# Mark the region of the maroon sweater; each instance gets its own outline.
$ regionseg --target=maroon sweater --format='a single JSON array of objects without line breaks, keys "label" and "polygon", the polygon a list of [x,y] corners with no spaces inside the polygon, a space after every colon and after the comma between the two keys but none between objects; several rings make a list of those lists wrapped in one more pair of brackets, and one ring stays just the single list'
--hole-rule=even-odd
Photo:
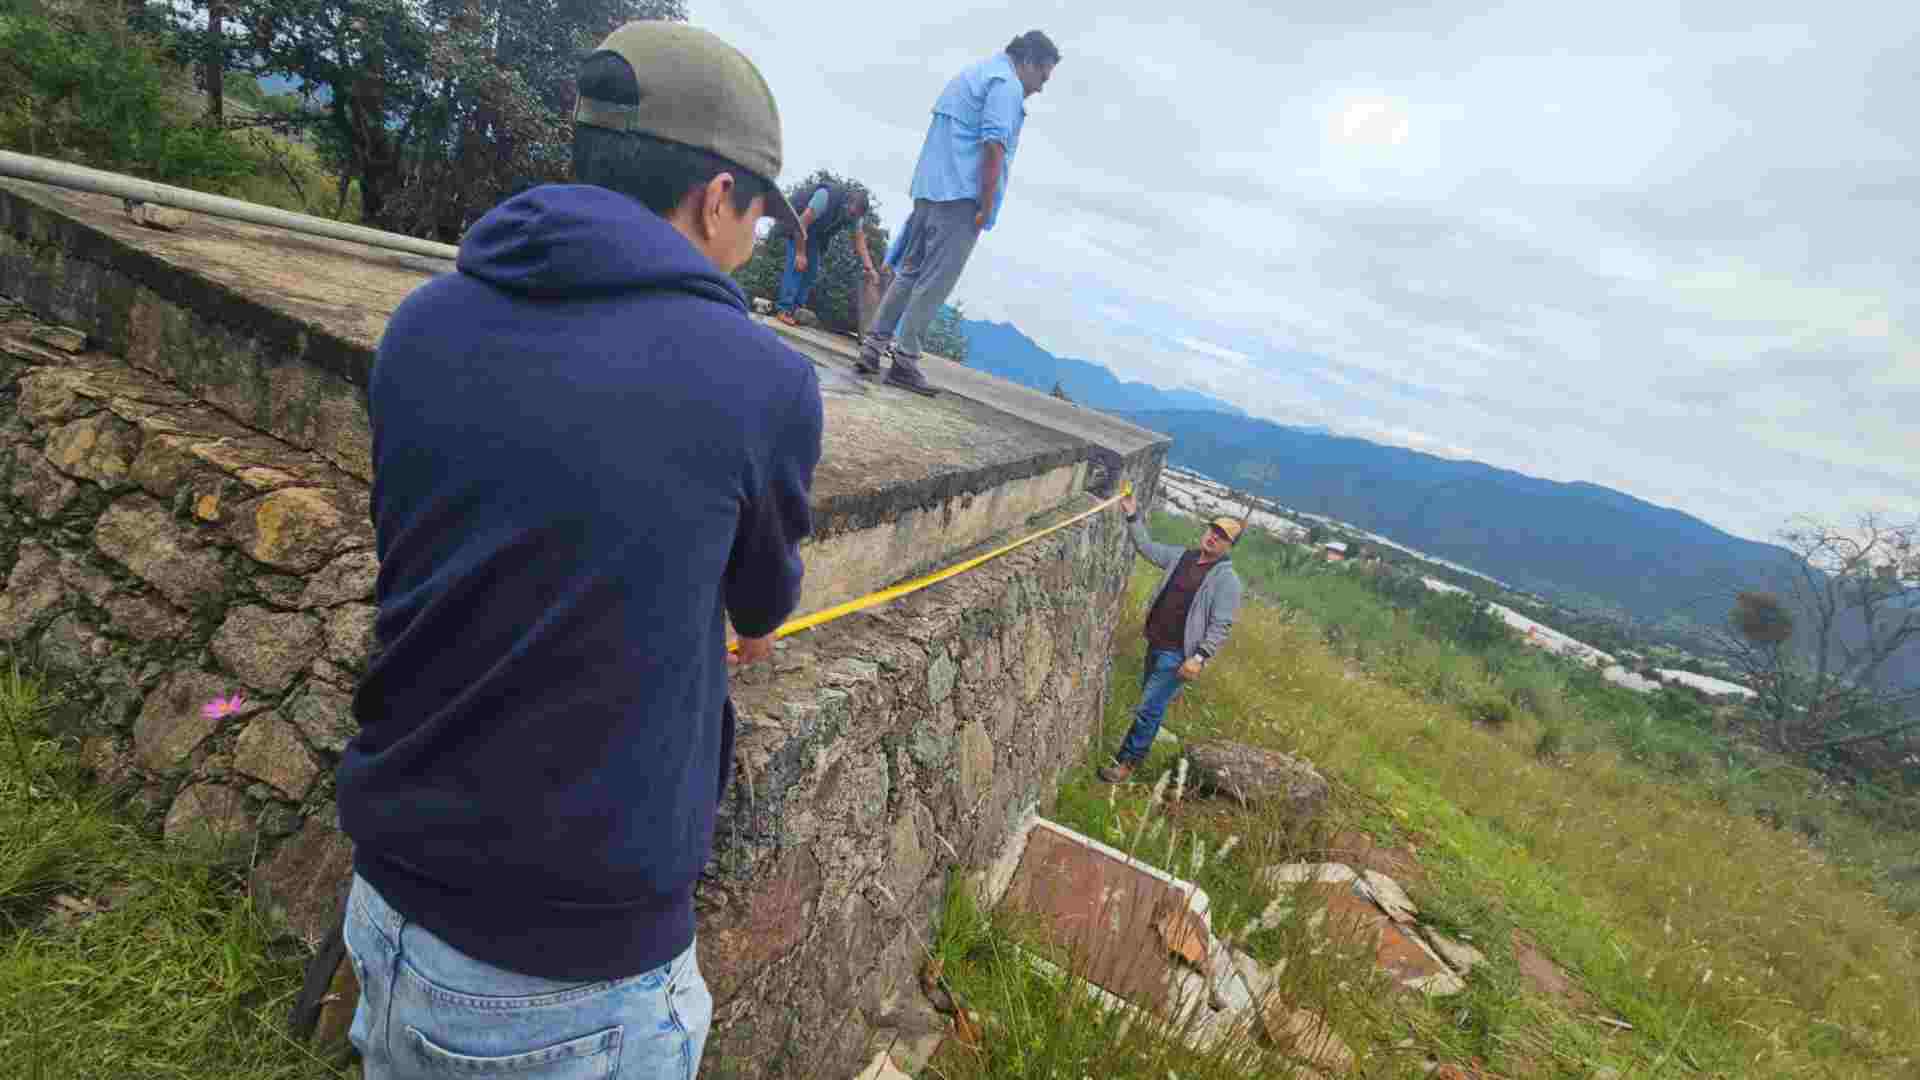
[{"label": "maroon sweater", "polygon": [[1189,550],[1183,554],[1170,582],[1148,615],[1145,626],[1145,635],[1150,649],[1170,651],[1184,654],[1185,627],[1191,603],[1195,594],[1217,561],[1203,565],[1198,562],[1199,550]]}]

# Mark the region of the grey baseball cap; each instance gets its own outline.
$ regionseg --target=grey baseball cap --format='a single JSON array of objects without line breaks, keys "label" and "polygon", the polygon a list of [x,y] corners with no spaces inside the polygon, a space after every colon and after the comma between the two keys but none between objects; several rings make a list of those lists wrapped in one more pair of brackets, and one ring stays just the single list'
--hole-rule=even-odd
[{"label": "grey baseball cap", "polygon": [[644,134],[713,153],[759,176],[772,190],[766,202],[767,214],[798,232],[805,232],[794,208],[777,186],[782,157],[781,127],[775,98],[757,68],[745,55],[710,32],[681,23],[648,20],[630,22],[612,32],[595,51],[619,54],[633,70],[640,92],[637,104],[623,104],[579,96],[573,122],[627,133]]}]

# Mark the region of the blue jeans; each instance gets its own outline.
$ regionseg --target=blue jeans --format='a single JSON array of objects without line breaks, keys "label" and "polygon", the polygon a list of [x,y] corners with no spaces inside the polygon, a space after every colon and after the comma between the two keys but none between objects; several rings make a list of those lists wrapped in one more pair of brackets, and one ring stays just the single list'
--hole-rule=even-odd
[{"label": "blue jeans", "polygon": [[1149,649],[1145,661],[1142,682],[1142,699],[1136,710],[1134,722],[1116,758],[1117,762],[1133,765],[1145,759],[1161,726],[1166,708],[1179,693],[1183,685],[1176,673],[1185,658],[1177,651]]},{"label": "blue jeans", "polygon": [[776,309],[785,313],[804,306],[819,272],[822,260],[817,246],[809,242],[807,251],[808,265],[805,271],[796,270],[796,245],[790,236],[787,241],[787,251],[786,262],[776,302]]},{"label": "blue jeans", "polygon": [[387,1080],[499,1073],[529,1080],[694,1080],[712,1018],[712,1000],[698,968],[693,946],[660,968],[627,978],[589,982],[545,979],[509,972],[464,955],[391,908],[368,883],[355,874],[347,907],[345,941],[362,991],[349,1036],[361,1055],[364,1080]]}]

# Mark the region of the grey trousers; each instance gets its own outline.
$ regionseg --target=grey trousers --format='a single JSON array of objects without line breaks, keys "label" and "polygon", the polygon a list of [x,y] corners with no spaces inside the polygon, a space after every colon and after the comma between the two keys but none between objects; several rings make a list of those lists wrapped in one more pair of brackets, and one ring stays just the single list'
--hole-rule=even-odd
[{"label": "grey trousers", "polygon": [[978,202],[971,199],[938,202],[918,199],[906,226],[910,233],[900,256],[898,270],[879,307],[865,340],[862,357],[875,366],[899,323],[893,367],[909,377],[918,376],[922,336],[954,288],[980,234],[973,224]]}]

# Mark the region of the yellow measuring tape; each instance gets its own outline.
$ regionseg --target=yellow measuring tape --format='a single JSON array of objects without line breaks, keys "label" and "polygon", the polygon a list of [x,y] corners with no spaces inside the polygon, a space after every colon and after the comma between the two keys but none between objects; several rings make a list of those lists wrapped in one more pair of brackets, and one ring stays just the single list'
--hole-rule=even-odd
[{"label": "yellow measuring tape", "polygon": [[[1132,493],[1131,483],[1123,483],[1120,493],[1078,514],[1008,544],[919,578],[860,597],[787,622],[774,631],[774,639],[783,638],[908,595],[949,579],[1094,515],[1114,505]],[[729,642],[729,652],[737,651],[737,642]]]}]

